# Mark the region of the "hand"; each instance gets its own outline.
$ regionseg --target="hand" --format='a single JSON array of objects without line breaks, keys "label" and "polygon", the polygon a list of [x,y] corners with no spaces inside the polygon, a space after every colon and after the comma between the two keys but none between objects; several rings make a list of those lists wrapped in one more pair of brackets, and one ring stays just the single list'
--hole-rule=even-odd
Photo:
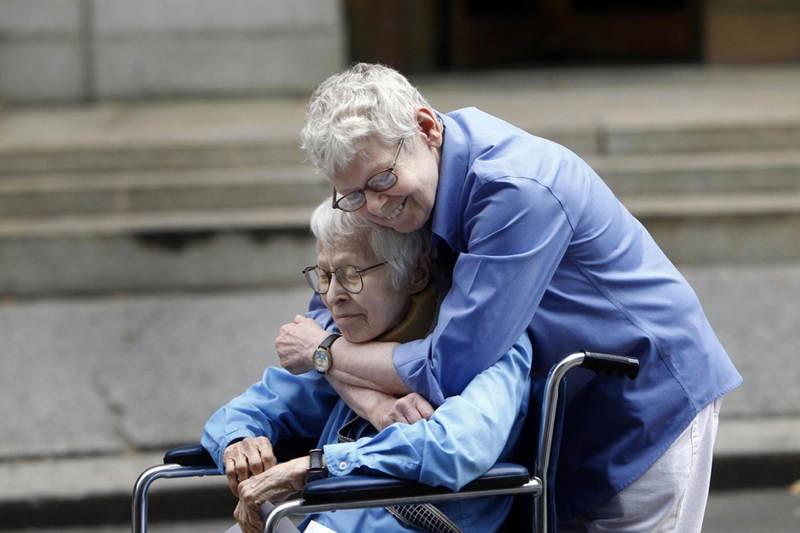
[{"label": "hand", "polygon": [[267,501],[274,503],[280,502],[292,494],[301,490],[306,482],[309,466],[309,457],[305,456],[281,463],[260,474],[249,478],[239,484],[239,494],[240,500],[245,506],[258,510],[263,503]]},{"label": "hand", "polygon": [[411,393],[403,397],[396,399],[387,412],[384,413],[380,421],[380,425],[384,428],[393,423],[398,422],[412,424],[421,419],[428,419],[433,415],[434,410],[430,403],[423,397],[416,393]]},{"label": "hand", "polygon": [[267,437],[248,437],[227,447],[222,455],[229,487],[234,496],[239,496],[239,484],[252,476],[260,474],[272,468],[277,462],[270,442]]},{"label": "hand", "polygon": [[329,334],[324,330],[313,320],[297,314],[292,322],[281,326],[275,341],[275,347],[278,354],[281,366],[293,374],[305,373],[313,368],[313,353]]},{"label": "hand", "polygon": [[233,514],[233,516],[243,533],[262,533],[264,529],[265,524],[260,514],[260,507],[252,507],[248,506],[241,500],[239,500]]}]

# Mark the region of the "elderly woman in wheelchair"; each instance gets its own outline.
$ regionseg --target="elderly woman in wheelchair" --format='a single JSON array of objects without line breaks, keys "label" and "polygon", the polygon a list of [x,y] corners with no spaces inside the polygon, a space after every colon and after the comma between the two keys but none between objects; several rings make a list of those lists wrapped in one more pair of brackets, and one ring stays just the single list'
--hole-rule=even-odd
[{"label": "elderly woman in wheelchair", "polygon": [[[339,378],[329,350],[340,334],[354,344],[374,340],[405,342],[426,336],[434,322],[437,303],[435,284],[431,282],[426,230],[403,234],[372,225],[348,213],[333,209],[328,200],[315,209],[310,226],[317,239],[317,264],[304,270],[305,277],[334,319],[320,324],[328,335],[314,353],[315,371],[295,375],[276,367],[266,368],[262,380],[219,409],[206,423],[202,443],[220,469],[226,472],[232,492],[240,498],[233,516],[244,533],[262,531],[265,514],[277,503],[303,488],[309,477],[338,476],[360,473],[379,474],[457,490],[485,472],[500,459],[508,458],[522,428],[530,392],[531,343],[524,335],[496,363],[479,374],[460,395],[451,397],[435,409],[418,395],[376,393],[373,412],[355,412],[347,405],[348,396],[360,386],[368,388],[370,382],[346,383]],[[319,530],[321,525],[336,531],[492,531],[499,528],[512,506],[510,497],[490,497],[463,501],[342,511],[309,515],[298,527]],[[271,448],[281,439],[318,438],[318,449],[303,457],[277,464]],[[363,364],[370,365],[369,354],[365,352]],[[286,520],[280,527],[293,528]],[[307,315],[316,318],[313,310]]]}]

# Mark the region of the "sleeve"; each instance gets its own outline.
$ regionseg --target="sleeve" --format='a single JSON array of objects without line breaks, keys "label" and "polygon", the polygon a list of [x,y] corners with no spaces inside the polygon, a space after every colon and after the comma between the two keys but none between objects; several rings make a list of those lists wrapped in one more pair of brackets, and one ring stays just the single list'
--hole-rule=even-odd
[{"label": "sleeve", "polygon": [[419,393],[435,404],[440,404],[446,397],[460,393],[473,377],[499,359],[530,324],[544,293],[565,253],[573,235],[573,228],[560,201],[548,188],[532,178],[504,178],[486,182],[475,192],[464,213],[463,229],[467,251],[458,255],[452,275],[452,284],[442,303],[436,327],[427,338],[397,346],[393,353],[393,362],[399,375],[410,389]]},{"label": "sleeve", "polygon": [[328,471],[335,476],[346,475],[354,471],[375,472],[434,486],[444,486],[452,490],[457,490],[481,475],[495,463],[505,448],[517,420],[526,412],[530,388],[531,345],[527,335],[523,335],[514,346],[493,365],[478,375],[465,389],[461,395],[449,397],[435,412],[431,419],[419,421],[412,425],[397,423],[386,428],[376,436],[364,438],[354,442],[325,445],[324,450]]},{"label": "sleeve", "polygon": [[330,312],[322,301],[321,297],[314,292],[309,302],[308,310],[305,314],[305,316],[314,320],[325,330],[334,330],[336,327]]},{"label": "sleeve", "polygon": [[265,370],[262,380],[257,383],[216,411],[205,424],[201,443],[209,452],[220,470],[225,470],[222,458],[224,450],[233,440],[255,436],[267,436],[274,445],[282,438],[297,437],[313,438],[320,435],[338,397],[323,376],[314,371],[298,375],[294,375],[280,368],[270,367]]}]

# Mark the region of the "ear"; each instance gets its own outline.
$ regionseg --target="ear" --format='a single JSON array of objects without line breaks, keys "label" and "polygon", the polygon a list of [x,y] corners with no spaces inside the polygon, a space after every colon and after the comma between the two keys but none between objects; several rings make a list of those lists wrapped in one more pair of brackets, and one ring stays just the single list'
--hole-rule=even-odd
[{"label": "ear", "polygon": [[415,294],[420,292],[428,286],[430,279],[430,260],[427,256],[419,258],[414,268],[411,281],[409,288],[411,294]]},{"label": "ear", "polygon": [[442,147],[443,137],[443,125],[439,120],[434,110],[428,107],[419,107],[416,116],[420,132],[425,138],[427,143],[430,147],[437,148]]}]

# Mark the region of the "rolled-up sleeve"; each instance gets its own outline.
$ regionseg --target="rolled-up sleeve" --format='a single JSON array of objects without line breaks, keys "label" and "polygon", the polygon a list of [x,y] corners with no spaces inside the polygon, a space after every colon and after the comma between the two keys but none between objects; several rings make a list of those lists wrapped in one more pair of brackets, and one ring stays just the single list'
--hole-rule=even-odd
[{"label": "rolled-up sleeve", "polygon": [[530,178],[504,178],[485,182],[465,209],[463,226],[468,250],[459,254],[452,273],[452,284],[442,304],[434,331],[426,339],[400,345],[392,352],[396,370],[407,386],[437,405],[449,396],[460,393],[474,376],[494,363],[527,328],[553,275],[564,256],[573,234],[573,228],[561,203],[549,188]]},{"label": "rolled-up sleeve", "polygon": [[386,428],[374,437],[362,438],[355,442],[325,445],[324,450],[328,471],[335,476],[346,475],[354,471],[377,472],[434,486],[443,486],[453,490],[458,490],[490,468],[498,459],[505,448],[517,421],[523,417],[528,401],[531,360],[531,345],[526,333],[493,365],[478,375],[465,389],[462,394],[448,398],[435,412],[431,419],[409,424],[396,423]]},{"label": "rolled-up sleeve", "polygon": [[296,437],[306,437],[311,438],[319,436],[338,397],[323,376],[314,371],[296,375],[276,367],[270,367],[265,370],[262,380],[257,383],[216,411],[205,424],[201,442],[215,461],[220,471],[224,470],[222,458],[225,449],[231,441],[244,437],[267,436],[273,444],[283,438]]}]

